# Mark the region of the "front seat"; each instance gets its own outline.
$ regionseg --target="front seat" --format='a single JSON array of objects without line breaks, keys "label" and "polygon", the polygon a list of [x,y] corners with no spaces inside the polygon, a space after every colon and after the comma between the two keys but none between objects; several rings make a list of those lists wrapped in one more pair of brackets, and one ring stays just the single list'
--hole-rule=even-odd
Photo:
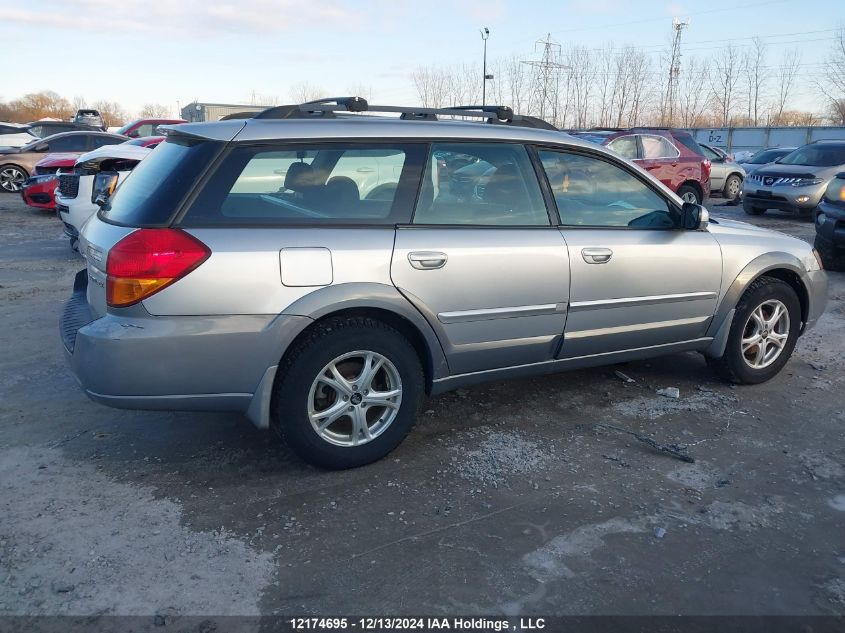
[{"label": "front seat", "polygon": [[525,188],[516,165],[511,164],[505,164],[498,167],[490,177],[484,189],[484,199],[486,203],[503,206],[507,210],[524,211],[521,207],[525,204],[526,196]]},{"label": "front seat", "polygon": [[300,197],[304,197],[316,187],[316,175],[311,165],[303,162],[297,162],[290,165],[285,176],[284,185],[284,189],[295,192]]},{"label": "front seat", "polygon": [[320,210],[338,217],[354,216],[356,209],[360,202],[360,193],[357,185],[353,179],[345,176],[336,176],[331,178],[320,191],[317,200],[317,205]]}]

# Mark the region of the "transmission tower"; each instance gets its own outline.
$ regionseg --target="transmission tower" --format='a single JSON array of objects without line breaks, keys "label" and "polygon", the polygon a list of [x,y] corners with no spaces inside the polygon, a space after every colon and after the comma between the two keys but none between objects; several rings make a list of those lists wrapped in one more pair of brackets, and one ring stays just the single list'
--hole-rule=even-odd
[{"label": "transmission tower", "polygon": [[664,110],[664,125],[673,125],[674,121],[674,108],[677,101],[681,63],[681,45],[682,31],[691,23],[688,21],[682,21],[678,18],[673,18],[672,26],[674,31],[671,55],[669,67],[669,74],[666,95],[666,104]]},{"label": "transmission tower", "polygon": [[545,120],[548,113],[553,122],[557,117],[559,77],[560,71],[569,68],[560,62],[561,45],[553,40],[549,32],[545,40],[538,40],[535,44],[535,53],[542,47],[542,55],[540,60],[525,60],[521,62],[534,68],[534,83],[535,101],[539,106],[539,117]]}]

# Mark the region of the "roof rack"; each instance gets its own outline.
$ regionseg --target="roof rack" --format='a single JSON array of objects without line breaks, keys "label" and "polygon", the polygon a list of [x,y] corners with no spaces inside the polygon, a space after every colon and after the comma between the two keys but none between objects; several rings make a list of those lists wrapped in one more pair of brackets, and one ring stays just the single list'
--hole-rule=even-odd
[{"label": "roof rack", "polygon": [[335,118],[335,112],[361,113],[365,112],[398,113],[401,120],[418,120],[437,121],[439,116],[482,118],[491,124],[503,124],[559,131],[555,126],[537,117],[515,114],[509,106],[485,105],[455,106],[447,108],[431,108],[411,106],[392,106],[370,105],[367,100],[360,97],[335,97],[316,100],[297,105],[285,105],[268,108],[251,117],[255,119],[284,119]]}]

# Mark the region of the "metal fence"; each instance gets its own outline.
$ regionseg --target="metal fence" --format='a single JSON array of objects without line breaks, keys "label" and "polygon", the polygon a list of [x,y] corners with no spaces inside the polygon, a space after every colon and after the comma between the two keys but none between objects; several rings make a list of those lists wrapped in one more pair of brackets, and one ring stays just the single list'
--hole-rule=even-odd
[{"label": "metal fence", "polygon": [[259,112],[271,106],[227,104],[192,102],[181,109],[181,114],[182,118],[190,122],[198,122],[217,121],[224,116],[241,112]]},{"label": "metal fence", "polygon": [[734,153],[742,151],[756,151],[763,148],[772,147],[787,147],[800,146],[818,140],[845,140],[845,127],[837,126],[823,126],[811,127],[750,127],[698,128],[688,129],[697,141],[718,147],[730,153]]}]

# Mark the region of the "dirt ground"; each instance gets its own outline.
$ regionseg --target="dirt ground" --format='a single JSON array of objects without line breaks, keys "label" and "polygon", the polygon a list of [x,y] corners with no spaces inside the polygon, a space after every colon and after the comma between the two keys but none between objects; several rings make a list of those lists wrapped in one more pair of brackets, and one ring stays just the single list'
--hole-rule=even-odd
[{"label": "dirt ground", "polygon": [[[324,472],[302,464],[271,436],[238,415],[117,411],[92,403],[81,393],[64,360],[56,323],[82,260],[70,251],[55,216],[25,207],[15,195],[0,198],[0,614],[382,614],[698,614],[845,614],[845,274],[830,273],[830,303],[817,328],[803,337],[787,369],[765,386],[734,388],[715,380],[698,354],[680,354],[647,361],[472,388],[430,399],[412,435],[387,460],[349,472]],[[683,463],[600,424],[620,426],[667,443],[686,444],[696,463]],[[813,224],[773,213],[750,221],[812,240]],[[739,208],[711,207],[712,213],[746,219]],[[677,401],[655,394],[667,386],[681,390]]]}]

